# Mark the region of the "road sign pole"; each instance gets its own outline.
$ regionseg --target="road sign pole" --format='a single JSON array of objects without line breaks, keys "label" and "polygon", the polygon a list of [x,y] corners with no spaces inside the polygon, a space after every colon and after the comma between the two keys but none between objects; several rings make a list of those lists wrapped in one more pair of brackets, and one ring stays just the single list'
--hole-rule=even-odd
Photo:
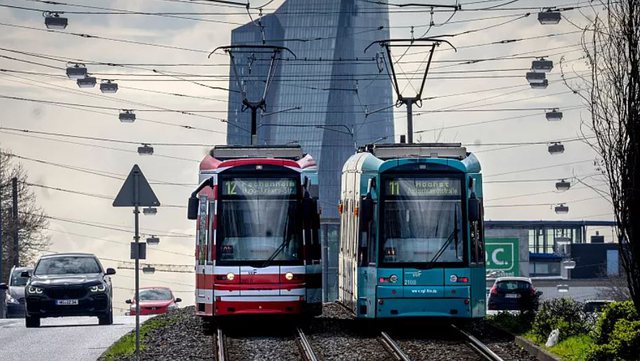
[{"label": "road sign pole", "polygon": [[134,173],[134,220],[135,228],[134,239],[136,247],[135,266],[135,289],[136,311],[136,337],[135,344],[136,360],[139,360],[139,349],[140,327],[139,319],[140,313],[139,286],[139,260],[140,256],[139,239],[139,210],[138,206],[139,202],[139,177],[138,173]]}]

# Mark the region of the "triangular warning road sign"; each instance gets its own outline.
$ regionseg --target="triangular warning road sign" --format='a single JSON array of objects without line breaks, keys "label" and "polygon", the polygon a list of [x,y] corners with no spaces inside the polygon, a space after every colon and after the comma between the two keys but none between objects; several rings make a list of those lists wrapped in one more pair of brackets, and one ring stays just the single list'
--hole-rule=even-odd
[{"label": "triangular warning road sign", "polygon": [[[151,206],[159,206],[160,203],[137,164],[135,164],[132,169],[115,199],[113,203],[113,207]],[[137,184],[137,192],[136,189],[136,182]]]}]

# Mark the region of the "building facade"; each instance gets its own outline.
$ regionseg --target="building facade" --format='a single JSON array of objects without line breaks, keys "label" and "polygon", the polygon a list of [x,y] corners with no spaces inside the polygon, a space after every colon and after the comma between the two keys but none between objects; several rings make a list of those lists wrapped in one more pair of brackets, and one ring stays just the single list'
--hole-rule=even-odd
[{"label": "building facade", "polygon": [[[363,50],[375,40],[389,39],[387,6],[352,0],[287,0],[273,13],[238,28],[232,31],[232,46],[263,44],[289,48],[291,53],[283,50],[279,55],[280,60],[274,68],[269,68],[271,55],[267,49],[253,51],[249,48],[236,49],[230,73],[227,143],[232,144],[250,144],[250,110],[243,108],[240,86],[245,87],[248,100],[256,102],[261,99],[267,74],[271,70],[274,76],[265,98],[266,109],[257,112],[257,144],[276,144],[299,143],[319,164],[319,198],[323,219],[337,219],[341,169],[347,158],[355,152],[357,146],[380,141],[393,142],[394,131],[392,110],[393,94],[388,76],[378,65],[376,54],[379,49],[375,45],[366,54]],[[372,110],[389,109],[368,115]]]}]

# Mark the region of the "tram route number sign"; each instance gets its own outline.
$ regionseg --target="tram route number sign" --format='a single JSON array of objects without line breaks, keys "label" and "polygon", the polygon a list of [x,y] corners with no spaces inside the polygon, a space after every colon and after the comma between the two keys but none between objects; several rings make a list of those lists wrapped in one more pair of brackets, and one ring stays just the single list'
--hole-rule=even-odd
[{"label": "tram route number sign", "polygon": [[254,196],[263,195],[283,195],[287,196],[296,194],[296,181],[292,178],[232,178],[223,182],[222,187],[222,195]]},{"label": "tram route number sign", "polygon": [[518,238],[486,238],[485,241],[486,263],[486,270],[488,274],[494,271],[502,276],[519,276],[519,242]]},{"label": "tram route number sign", "polygon": [[461,192],[461,183],[460,179],[450,178],[391,178],[386,181],[386,194],[392,196],[411,196],[415,197],[426,196],[460,196]]}]

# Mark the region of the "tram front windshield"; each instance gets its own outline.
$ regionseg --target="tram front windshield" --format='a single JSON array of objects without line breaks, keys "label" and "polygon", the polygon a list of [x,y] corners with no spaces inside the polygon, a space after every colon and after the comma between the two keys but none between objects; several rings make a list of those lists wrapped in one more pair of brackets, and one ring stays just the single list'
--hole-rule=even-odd
[{"label": "tram front windshield", "polygon": [[219,187],[220,196],[219,221],[216,231],[218,235],[217,250],[217,257],[218,261],[239,262],[260,262],[278,264],[288,264],[302,261],[302,253],[300,204],[297,199],[299,181],[295,178],[268,178],[232,177],[223,180]]},{"label": "tram front windshield", "polygon": [[384,180],[383,221],[383,232],[381,252],[381,262],[389,264],[428,264],[456,263],[463,262],[462,213],[461,203],[462,195],[461,181],[459,178],[443,177],[437,178],[391,177]]}]

